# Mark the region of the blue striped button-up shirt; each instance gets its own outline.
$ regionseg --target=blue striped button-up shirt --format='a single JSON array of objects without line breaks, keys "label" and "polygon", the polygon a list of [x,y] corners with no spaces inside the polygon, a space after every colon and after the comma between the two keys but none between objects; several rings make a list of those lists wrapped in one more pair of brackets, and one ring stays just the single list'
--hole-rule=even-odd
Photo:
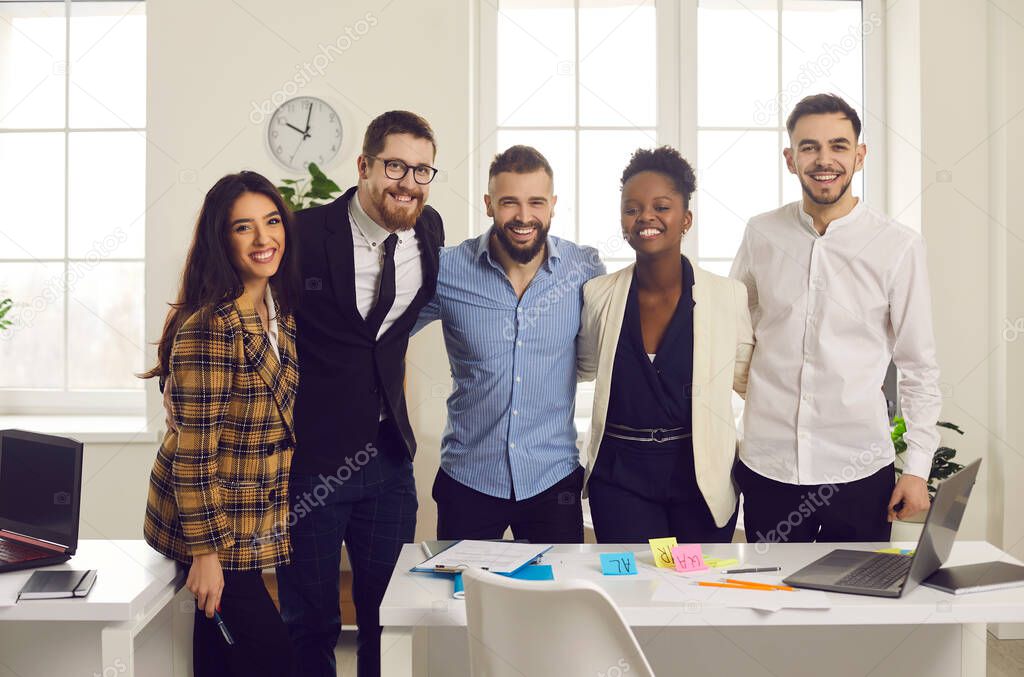
[{"label": "blue striped button-up shirt", "polygon": [[440,318],[454,382],[454,390],[447,400],[448,419],[441,445],[441,467],[452,479],[489,496],[522,500],[535,496],[566,477],[579,466],[574,415],[576,380],[575,339],[579,329],[583,284],[606,271],[596,250],[549,235],[546,258],[520,300],[501,266],[489,253],[489,232],[441,251],[436,297],[421,311],[416,330]]}]

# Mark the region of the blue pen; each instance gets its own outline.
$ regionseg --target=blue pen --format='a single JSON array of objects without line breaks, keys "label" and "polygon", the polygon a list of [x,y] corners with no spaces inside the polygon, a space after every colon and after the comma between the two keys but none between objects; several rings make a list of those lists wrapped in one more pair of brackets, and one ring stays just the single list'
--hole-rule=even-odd
[{"label": "blue pen", "polygon": [[214,619],[218,626],[228,645],[234,645],[234,640],[219,612],[215,610]]}]

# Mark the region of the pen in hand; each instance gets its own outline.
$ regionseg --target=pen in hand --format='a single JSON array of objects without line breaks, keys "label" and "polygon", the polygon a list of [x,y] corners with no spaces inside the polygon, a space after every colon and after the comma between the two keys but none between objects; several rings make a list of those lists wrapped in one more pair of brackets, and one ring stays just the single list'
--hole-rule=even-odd
[{"label": "pen in hand", "polygon": [[217,624],[226,642],[230,646],[235,644],[234,640],[218,610],[216,610],[214,614],[214,620]]}]

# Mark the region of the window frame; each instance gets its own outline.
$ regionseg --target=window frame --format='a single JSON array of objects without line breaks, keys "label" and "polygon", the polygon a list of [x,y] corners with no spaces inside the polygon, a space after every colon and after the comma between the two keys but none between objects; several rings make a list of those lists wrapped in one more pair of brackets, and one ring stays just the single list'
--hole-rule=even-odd
[{"label": "window frame", "polygon": [[[62,283],[63,309],[63,339],[64,371],[62,388],[26,388],[0,387],[0,416],[128,415],[135,416],[145,414],[146,390],[141,386],[137,389],[74,389],[69,387],[70,379],[69,359],[70,347],[69,320],[71,299],[69,285]],[[33,262],[62,265],[66,282],[71,266],[93,265],[97,262],[87,256],[71,257],[70,216],[71,170],[69,156],[72,134],[107,133],[141,134],[145,141],[148,126],[134,127],[128,125],[115,127],[73,126],[70,119],[71,93],[73,7],[80,0],[34,0],[54,5],[63,4],[65,24],[64,47],[64,126],[42,128],[1,128],[0,134],[63,134],[64,170],[63,174],[64,212],[63,219],[64,249],[62,258],[0,258],[0,265]],[[116,256],[102,257],[102,263],[140,263],[145,271],[145,254],[137,257]],[[140,6],[147,9],[145,0],[101,0],[112,5],[121,5],[127,8],[126,16]],[[145,314],[145,289],[142,289],[140,306]],[[148,11],[144,11],[146,29],[148,33]],[[144,344],[141,348],[145,359],[146,350]]]},{"label": "window frame", "polygon": [[[681,148],[694,166],[700,166],[697,155],[699,126],[695,86],[698,69],[698,0],[654,0],[657,31],[656,40],[657,96],[656,143]],[[885,8],[883,0],[849,0],[861,2],[862,17],[880,16],[880,26],[863,38],[863,117],[862,141],[869,144],[872,159],[871,170],[865,174],[864,197],[883,209],[887,203],[885,99]],[[497,88],[498,2],[483,0],[477,3],[476,53],[478,65],[474,79],[477,94],[475,122],[476,130],[476,170],[470,179],[470,196],[482,195],[486,189],[486,177],[490,161],[496,152],[497,131],[502,128],[497,119]],[[698,218],[696,226],[683,243],[683,253],[696,263],[733,260],[700,256],[700,222]],[[590,417],[594,384],[581,384],[577,389],[576,417]],[[470,199],[472,212],[477,218],[471,220],[470,235],[481,235],[488,223],[482,206]],[[579,143],[576,148],[576,233],[579,234]],[[579,0],[573,0],[576,16],[576,57],[578,61],[578,32]],[[783,119],[775,126],[780,148],[785,130]],[[579,125],[579,96],[576,92],[576,117],[575,132],[589,127]],[[780,173],[778,190],[781,204],[783,183],[788,177]],[[568,129],[564,126],[530,127],[537,130]],[[781,63],[778,68],[779,90],[783,87]],[[775,55],[781,61],[781,34]],[[694,200],[694,209],[699,210],[699,190]],[[776,3],[781,20],[783,2]],[[573,68],[578,83],[578,63]]]}]

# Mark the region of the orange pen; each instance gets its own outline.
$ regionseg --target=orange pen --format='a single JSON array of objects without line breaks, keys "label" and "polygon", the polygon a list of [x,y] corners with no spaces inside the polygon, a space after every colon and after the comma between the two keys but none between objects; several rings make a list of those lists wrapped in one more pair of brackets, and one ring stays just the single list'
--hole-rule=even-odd
[{"label": "orange pen", "polygon": [[710,587],[736,589],[759,591],[770,591],[771,589],[765,586],[756,585],[756,586],[728,583],[724,583],[704,581],[695,582],[696,585],[703,587]]},{"label": "orange pen", "polygon": [[756,582],[744,581],[736,579],[726,579],[726,583],[746,587],[750,587],[768,590],[796,591],[793,587],[782,585],[776,585],[760,583]]}]

